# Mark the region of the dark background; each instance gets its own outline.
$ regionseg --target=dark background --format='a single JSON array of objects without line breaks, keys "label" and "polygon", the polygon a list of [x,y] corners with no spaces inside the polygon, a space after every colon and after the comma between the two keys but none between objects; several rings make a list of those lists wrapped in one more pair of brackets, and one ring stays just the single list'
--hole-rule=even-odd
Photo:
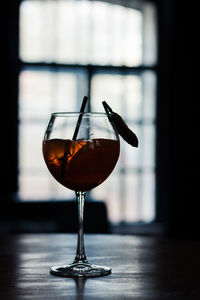
[{"label": "dark background", "polygon": [[[199,212],[199,199],[197,175],[198,147],[199,132],[197,123],[199,95],[196,91],[198,86],[198,66],[197,47],[199,37],[197,23],[198,18],[197,14],[198,8],[193,0],[188,3],[172,0],[156,0],[158,12],[158,83],[157,106],[157,142],[156,149],[157,177],[156,224],[165,224],[165,232],[168,236],[191,239],[200,239]],[[1,142],[0,149],[1,168],[0,177],[0,218],[11,221],[25,216],[29,219],[33,218],[36,212],[40,211],[39,219],[45,221],[43,212],[46,212],[46,216],[52,216],[52,210],[57,219],[62,210],[57,203],[57,211],[48,204],[44,207],[31,204],[23,206],[13,201],[13,196],[17,189],[18,161],[18,80],[19,63],[18,58],[18,12],[19,0],[11,0],[1,5],[1,53],[1,101],[0,138]],[[101,214],[105,213],[103,206]],[[60,218],[64,218],[61,213]],[[97,233],[100,228],[96,228]]]}]

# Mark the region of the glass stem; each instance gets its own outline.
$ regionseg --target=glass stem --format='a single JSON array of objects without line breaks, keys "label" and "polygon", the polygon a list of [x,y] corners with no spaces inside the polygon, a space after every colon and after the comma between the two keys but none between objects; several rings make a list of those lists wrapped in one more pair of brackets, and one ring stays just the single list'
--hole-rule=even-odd
[{"label": "glass stem", "polygon": [[77,248],[76,255],[74,261],[74,263],[86,263],[87,261],[86,255],[85,252],[84,243],[83,224],[84,205],[85,200],[86,192],[76,192],[76,196],[78,207],[78,231]]}]

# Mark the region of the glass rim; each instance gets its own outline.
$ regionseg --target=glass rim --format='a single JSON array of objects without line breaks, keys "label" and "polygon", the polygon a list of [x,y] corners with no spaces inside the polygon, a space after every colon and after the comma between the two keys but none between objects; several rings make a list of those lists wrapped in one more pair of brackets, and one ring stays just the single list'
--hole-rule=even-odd
[{"label": "glass rim", "polygon": [[84,116],[90,115],[103,116],[107,116],[107,114],[103,112],[55,112],[50,114],[52,115],[50,116],[58,117],[73,116],[81,115]]}]

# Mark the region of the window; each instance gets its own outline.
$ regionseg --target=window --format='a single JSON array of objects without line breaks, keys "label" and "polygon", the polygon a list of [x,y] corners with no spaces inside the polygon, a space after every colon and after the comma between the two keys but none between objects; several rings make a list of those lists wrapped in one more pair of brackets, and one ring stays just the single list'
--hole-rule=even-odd
[{"label": "window", "polygon": [[127,123],[139,137],[140,144],[137,150],[122,141],[120,158],[116,168],[110,177],[103,184],[91,191],[90,196],[95,200],[104,200],[107,204],[110,221],[115,223],[120,222],[150,221],[154,219],[155,209],[155,138],[156,69],[156,11],[154,6],[146,1],[93,1],[85,0],[81,1],[63,0],[36,1],[27,0],[20,3],[20,51],[21,69],[19,81],[20,127],[19,159],[20,163],[19,190],[19,197],[21,201],[34,200],[43,200],[70,199],[74,198],[74,192],[63,187],[54,180],[48,172],[43,160],[41,150],[41,144],[47,121],[51,112],[58,111],[72,111],[79,110],[83,95],[89,95],[91,111],[104,111],[101,103],[104,99],[117,112],[123,116]]}]

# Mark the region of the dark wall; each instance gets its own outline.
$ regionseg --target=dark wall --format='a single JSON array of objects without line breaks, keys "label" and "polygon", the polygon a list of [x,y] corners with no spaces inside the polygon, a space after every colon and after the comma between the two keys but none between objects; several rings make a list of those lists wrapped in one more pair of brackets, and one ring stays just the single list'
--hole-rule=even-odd
[{"label": "dark wall", "polygon": [[164,220],[168,226],[168,234],[188,238],[200,238],[199,225],[199,215],[198,204],[199,200],[197,175],[198,147],[198,139],[199,135],[197,122],[198,118],[198,107],[199,97],[195,90],[198,76],[197,62],[198,58],[196,55],[196,47],[198,36],[197,30],[198,28],[195,24],[197,7],[193,2],[186,5],[179,1],[158,1],[158,6],[160,10],[159,25],[159,47],[160,53],[158,97],[158,147],[157,145],[158,156],[157,160],[158,166],[158,220]]},{"label": "dark wall", "polygon": [[[1,114],[0,141],[1,139],[0,153],[1,161],[0,184],[0,191],[3,198],[10,198],[11,194],[17,191],[17,161],[18,155],[17,151],[18,135],[18,69],[19,65],[18,60],[18,9],[19,1],[12,0],[10,1],[6,1],[2,3],[1,16],[1,28],[0,26],[1,34],[1,44],[0,48],[1,66]],[[1,204],[5,203],[1,199]]]}]

